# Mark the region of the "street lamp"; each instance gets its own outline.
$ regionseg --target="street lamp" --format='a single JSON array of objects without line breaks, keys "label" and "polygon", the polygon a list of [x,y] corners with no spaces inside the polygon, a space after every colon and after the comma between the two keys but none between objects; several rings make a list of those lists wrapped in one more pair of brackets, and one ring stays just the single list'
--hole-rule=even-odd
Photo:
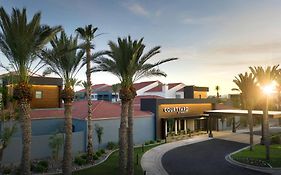
[{"label": "street lamp", "polygon": [[269,96],[273,94],[275,91],[276,84],[274,81],[269,84],[262,87],[262,89],[264,93],[266,96],[266,100],[263,119],[264,119],[263,123],[264,137],[265,138],[262,138],[266,147],[266,160],[269,160],[270,158],[270,150],[269,145],[270,147],[269,132],[269,127],[268,110]]}]

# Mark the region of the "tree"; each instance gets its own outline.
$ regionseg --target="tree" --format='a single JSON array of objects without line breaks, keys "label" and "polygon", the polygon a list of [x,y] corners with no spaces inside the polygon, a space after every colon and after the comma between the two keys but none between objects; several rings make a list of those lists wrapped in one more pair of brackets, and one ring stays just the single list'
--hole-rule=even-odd
[{"label": "tree", "polygon": [[237,86],[239,89],[241,93],[241,97],[243,101],[243,103],[245,107],[248,111],[248,116],[250,135],[250,149],[252,152],[253,146],[253,118],[252,111],[254,108],[257,101],[256,98],[258,91],[257,92],[258,87],[254,77],[252,73],[248,74],[246,71],[245,74],[239,74],[233,81]]},{"label": "tree", "polygon": [[84,52],[83,50],[78,50],[77,42],[78,38],[77,36],[73,37],[72,36],[68,37],[63,30],[58,38],[57,35],[51,42],[52,48],[44,50],[41,57],[45,64],[49,65],[48,66],[45,71],[45,74],[54,73],[61,77],[64,82],[64,88],[61,94],[63,101],[64,99],[65,131],[65,138],[63,160],[63,174],[70,175],[72,170],[72,109],[72,104],[74,97],[74,92],[73,87],[75,83],[73,83],[77,74],[82,67],[82,63]]},{"label": "tree", "polygon": [[[280,69],[276,80],[276,81],[278,85],[277,88],[278,97],[276,98],[278,98],[277,101],[277,110],[279,110],[280,112],[281,108],[281,73]],[[281,127],[281,118],[279,118],[279,124]]]},{"label": "tree", "polygon": [[[249,67],[249,68],[254,75],[257,80],[257,82],[262,88],[270,84],[275,80],[276,80],[279,72],[278,67],[279,65],[272,66],[274,67],[269,66],[264,69],[264,68],[260,66],[254,67]],[[269,160],[270,158],[270,152],[269,148],[270,144],[269,135],[269,128],[268,109],[268,95],[266,95],[265,98],[265,103],[263,106],[263,111],[262,130],[262,142],[264,142],[266,147],[266,160]]]},{"label": "tree", "polygon": [[99,146],[100,145],[102,141],[103,129],[105,129],[101,126],[97,124],[95,124],[95,129],[98,139]]},{"label": "tree", "polygon": [[[152,57],[160,52],[160,46],[155,47],[150,50],[146,53],[144,53],[145,46],[142,42],[143,38],[139,40],[131,40],[130,36],[124,39],[118,38],[117,44],[111,41],[110,40],[109,45],[110,49],[107,54],[109,58],[105,57],[101,57],[94,62],[98,65],[93,68],[93,71],[104,71],[109,72],[118,77],[120,81],[120,90],[119,94],[121,101],[121,116],[119,132],[119,160],[120,174],[134,174],[133,163],[134,162],[133,155],[133,101],[136,95],[136,91],[133,85],[134,82],[144,77],[159,76],[167,76],[164,72],[158,69],[158,66],[164,63],[175,60],[178,58],[173,58],[162,60],[158,62],[153,64],[148,62]],[[128,146],[128,154],[126,149]]]},{"label": "tree", "polygon": [[219,95],[220,87],[218,86],[219,85],[215,86],[215,88],[217,95],[217,101],[220,102],[219,97],[220,99],[220,93]]},{"label": "tree", "polygon": [[0,34],[0,49],[5,56],[16,73],[18,77],[18,84],[15,85],[14,90],[14,98],[18,101],[19,107],[20,119],[22,131],[22,140],[23,146],[21,163],[22,169],[21,173],[26,175],[30,174],[30,155],[31,133],[30,106],[30,102],[32,98],[31,90],[31,86],[29,84],[29,73],[31,69],[32,63],[36,60],[36,56],[39,51],[50,41],[57,32],[62,29],[59,27],[50,27],[45,25],[41,25],[41,13],[36,13],[29,22],[27,19],[26,9],[18,10],[20,9],[13,9],[10,17],[7,13],[2,6],[0,9],[0,26],[2,31]]},{"label": "tree", "polygon": [[63,135],[60,133],[55,133],[54,135],[50,136],[49,141],[49,146],[52,150],[52,155],[53,159],[57,161],[59,158],[59,153],[63,145]]},{"label": "tree", "polygon": [[90,73],[91,65],[91,49],[93,49],[93,47],[92,43],[91,43],[95,36],[95,32],[96,32],[98,28],[93,28],[92,25],[88,25],[84,27],[85,28],[80,27],[76,29],[76,31],[82,40],[84,40],[83,48],[85,49],[86,53],[86,74],[87,80],[86,93],[86,97],[88,101],[88,108],[87,125],[88,129],[87,136],[87,157],[88,161],[92,161],[93,153],[93,137],[92,118],[92,103],[91,96],[92,92],[91,85],[92,87],[91,78],[91,71]]},{"label": "tree", "polygon": [[118,97],[117,96],[117,92],[118,92],[120,88],[120,84],[118,82],[117,84],[113,84],[112,86],[112,90],[114,93],[115,98],[115,102],[117,102]]}]

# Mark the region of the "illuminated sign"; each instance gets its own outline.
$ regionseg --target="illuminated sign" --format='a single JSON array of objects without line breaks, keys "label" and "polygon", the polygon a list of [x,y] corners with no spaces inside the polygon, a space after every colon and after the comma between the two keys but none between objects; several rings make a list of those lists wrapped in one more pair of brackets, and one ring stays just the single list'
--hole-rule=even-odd
[{"label": "illuminated sign", "polygon": [[163,107],[163,112],[167,113],[171,113],[175,112],[179,114],[180,113],[184,113],[188,112],[189,108],[187,107],[165,107],[164,109]]}]

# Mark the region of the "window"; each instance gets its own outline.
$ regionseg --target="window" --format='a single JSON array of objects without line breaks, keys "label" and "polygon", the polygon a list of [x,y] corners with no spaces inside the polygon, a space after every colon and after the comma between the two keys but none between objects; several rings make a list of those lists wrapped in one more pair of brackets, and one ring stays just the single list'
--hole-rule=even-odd
[{"label": "window", "polygon": [[35,93],[35,97],[36,99],[40,99],[44,96],[43,95],[42,91],[36,91]]},{"label": "window", "polygon": [[181,96],[180,94],[176,94],[176,98],[178,99],[182,97]]}]

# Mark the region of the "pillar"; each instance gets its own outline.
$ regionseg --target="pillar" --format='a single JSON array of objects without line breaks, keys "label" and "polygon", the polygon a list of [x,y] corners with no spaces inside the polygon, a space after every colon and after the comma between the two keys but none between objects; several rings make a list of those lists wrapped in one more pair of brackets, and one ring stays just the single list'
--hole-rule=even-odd
[{"label": "pillar", "polygon": [[177,136],[177,119],[175,119],[175,133]]},{"label": "pillar", "polygon": [[233,125],[232,128],[233,126],[232,131],[234,134],[236,131],[236,125],[235,116],[234,115],[232,119],[233,121],[232,120]]},{"label": "pillar", "polygon": [[209,119],[209,137],[213,137],[212,130],[213,123],[212,122],[212,118],[210,115],[208,121]]},{"label": "pillar", "polygon": [[184,119],[184,132],[187,133],[187,121],[188,120]]},{"label": "pillar", "polygon": [[165,120],[165,137],[167,137],[168,129],[167,124],[167,120]]},{"label": "pillar", "polygon": [[178,120],[178,124],[179,128],[178,126],[180,132],[181,130],[181,120]]}]

